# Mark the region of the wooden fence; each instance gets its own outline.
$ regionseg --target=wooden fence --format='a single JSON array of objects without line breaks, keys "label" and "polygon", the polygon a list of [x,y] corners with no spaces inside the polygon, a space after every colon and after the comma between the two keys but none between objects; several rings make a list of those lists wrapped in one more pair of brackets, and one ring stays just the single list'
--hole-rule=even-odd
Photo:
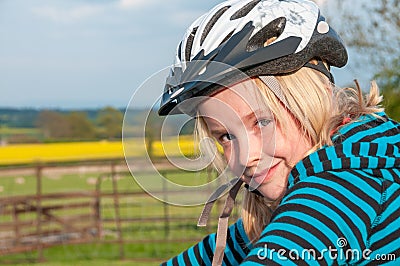
[{"label": "wooden fence", "polygon": [[[53,165],[39,165],[29,168],[19,169],[32,171],[34,169],[36,181],[36,193],[32,195],[20,195],[4,197],[0,197],[0,255],[10,254],[31,251],[37,251],[37,261],[44,261],[43,250],[54,245],[64,245],[84,243],[116,243],[119,247],[119,255],[121,259],[125,258],[124,245],[128,243],[139,243],[163,241],[198,241],[198,238],[187,238],[181,237],[170,239],[168,238],[172,222],[185,220],[193,224],[197,217],[183,217],[176,218],[170,214],[170,207],[167,203],[157,202],[158,205],[162,205],[162,213],[155,216],[140,217],[142,216],[128,217],[120,214],[125,205],[120,202],[127,199],[149,198],[147,194],[141,191],[127,191],[118,187],[118,177],[122,174],[128,174],[124,163],[120,161],[105,161],[88,164],[77,164],[88,166],[99,165],[103,167],[98,176],[94,190],[57,193],[43,193],[42,188],[43,170],[51,168],[56,169],[61,166]],[[124,226],[137,223],[162,223],[164,228],[164,237],[156,239],[133,239],[126,236]],[[101,189],[103,180],[108,177],[112,180],[112,190],[105,192]],[[101,215],[106,210],[114,212],[111,216]],[[104,237],[112,231],[113,238]],[[77,167],[76,164],[69,167]]]}]

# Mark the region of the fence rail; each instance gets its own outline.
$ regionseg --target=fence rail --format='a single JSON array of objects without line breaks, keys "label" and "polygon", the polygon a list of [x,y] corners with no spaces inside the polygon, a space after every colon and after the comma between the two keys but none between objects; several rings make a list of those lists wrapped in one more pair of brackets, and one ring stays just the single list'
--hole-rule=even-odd
[{"label": "fence rail", "polygon": [[[182,227],[181,223],[193,224],[198,218],[193,215],[184,215],[179,217],[172,213],[169,205],[161,202],[146,203],[144,208],[154,206],[160,211],[155,214],[133,213],[126,214],[127,210],[144,205],[142,198],[150,198],[144,191],[127,191],[125,187],[119,186],[119,176],[128,174],[127,169],[122,161],[103,161],[99,163],[93,162],[89,164],[79,163],[75,167],[89,167],[95,165],[102,165],[100,173],[93,170],[98,175],[96,184],[94,189],[90,191],[73,191],[54,193],[43,193],[42,184],[44,171],[56,171],[67,166],[47,165],[37,165],[30,168],[24,167],[24,171],[30,171],[35,173],[36,185],[36,193],[32,195],[19,195],[0,197],[0,255],[11,254],[30,251],[37,251],[37,261],[44,261],[43,250],[56,245],[64,245],[86,243],[111,243],[119,245],[119,255],[121,259],[125,258],[124,245],[131,243],[137,243],[144,244],[148,243],[198,241],[200,237],[182,235],[173,238],[169,237],[171,231],[178,230]],[[148,224],[162,228],[164,233],[157,237],[137,239],[127,235],[127,228],[139,224]],[[111,190],[103,191],[101,187],[105,176],[109,177],[112,183]],[[171,169],[163,162],[166,171]],[[8,173],[14,169],[7,168]],[[71,170],[74,166],[68,166]],[[14,170],[19,171],[20,167]]]}]

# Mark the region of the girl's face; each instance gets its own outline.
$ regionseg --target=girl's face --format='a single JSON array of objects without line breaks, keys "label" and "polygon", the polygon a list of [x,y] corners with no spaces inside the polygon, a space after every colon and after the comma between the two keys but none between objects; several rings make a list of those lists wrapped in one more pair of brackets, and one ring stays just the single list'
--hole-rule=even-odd
[{"label": "girl's face", "polygon": [[300,131],[296,121],[291,114],[284,110],[284,118],[288,125],[286,135],[280,124],[275,121],[272,114],[260,99],[261,95],[259,90],[251,80],[246,80],[227,89],[220,91],[201,104],[199,108],[200,115],[204,118],[210,133],[223,147],[225,157],[232,172],[253,188],[257,188],[268,200],[276,200],[285,192],[287,185],[287,179],[292,167],[305,156],[312,146],[310,142]]}]

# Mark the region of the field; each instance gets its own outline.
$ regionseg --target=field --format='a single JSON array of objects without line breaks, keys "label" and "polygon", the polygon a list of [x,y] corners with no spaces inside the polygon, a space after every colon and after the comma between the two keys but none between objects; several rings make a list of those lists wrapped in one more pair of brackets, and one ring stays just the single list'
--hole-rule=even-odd
[{"label": "field", "polygon": [[[73,142],[59,143],[37,144],[12,144],[0,147],[0,165],[28,164],[54,162],[63,162],[89,160],[109,159],[124,158],[124,149],[121,141],[97,141],[95,142]],[[168,146],[168,155],[180,155],[180,153],[187,155],[193,154],[193,141],[191,137],[187,136],[179,137],[179,140],[172,138],[164,142],[156,141],[153,144],[153,152],[155,156],[164,156],[163,146]],[[144,157],[146,152],[143,140],[137,139],[130,139],[125,142],[127,148],[126,155],[136,157]]]}]

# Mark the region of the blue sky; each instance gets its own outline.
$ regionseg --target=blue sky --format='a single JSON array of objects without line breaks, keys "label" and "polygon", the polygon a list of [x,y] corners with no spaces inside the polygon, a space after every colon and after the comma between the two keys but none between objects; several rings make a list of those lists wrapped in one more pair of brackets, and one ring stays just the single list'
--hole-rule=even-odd
[{"label": "blue sky", "polygon": [[[0,107],[69,108],[94,108],[108,106],[125,107],[136,88],[149,76],[171,64],[173,60],[176,47],[185,30],[193,20],[220,2],[216,0],[200,1],[174,0],[163,1],[159,0],[33,0],[0,0]],[[348,84],[357,74],[369,78],[364,71],[357,72],[349,65],[344,69],[334,72],[339,85]],[[150,104],[144,98],[143,105]],[[162,85],[154,91],[163,89]]]}]

